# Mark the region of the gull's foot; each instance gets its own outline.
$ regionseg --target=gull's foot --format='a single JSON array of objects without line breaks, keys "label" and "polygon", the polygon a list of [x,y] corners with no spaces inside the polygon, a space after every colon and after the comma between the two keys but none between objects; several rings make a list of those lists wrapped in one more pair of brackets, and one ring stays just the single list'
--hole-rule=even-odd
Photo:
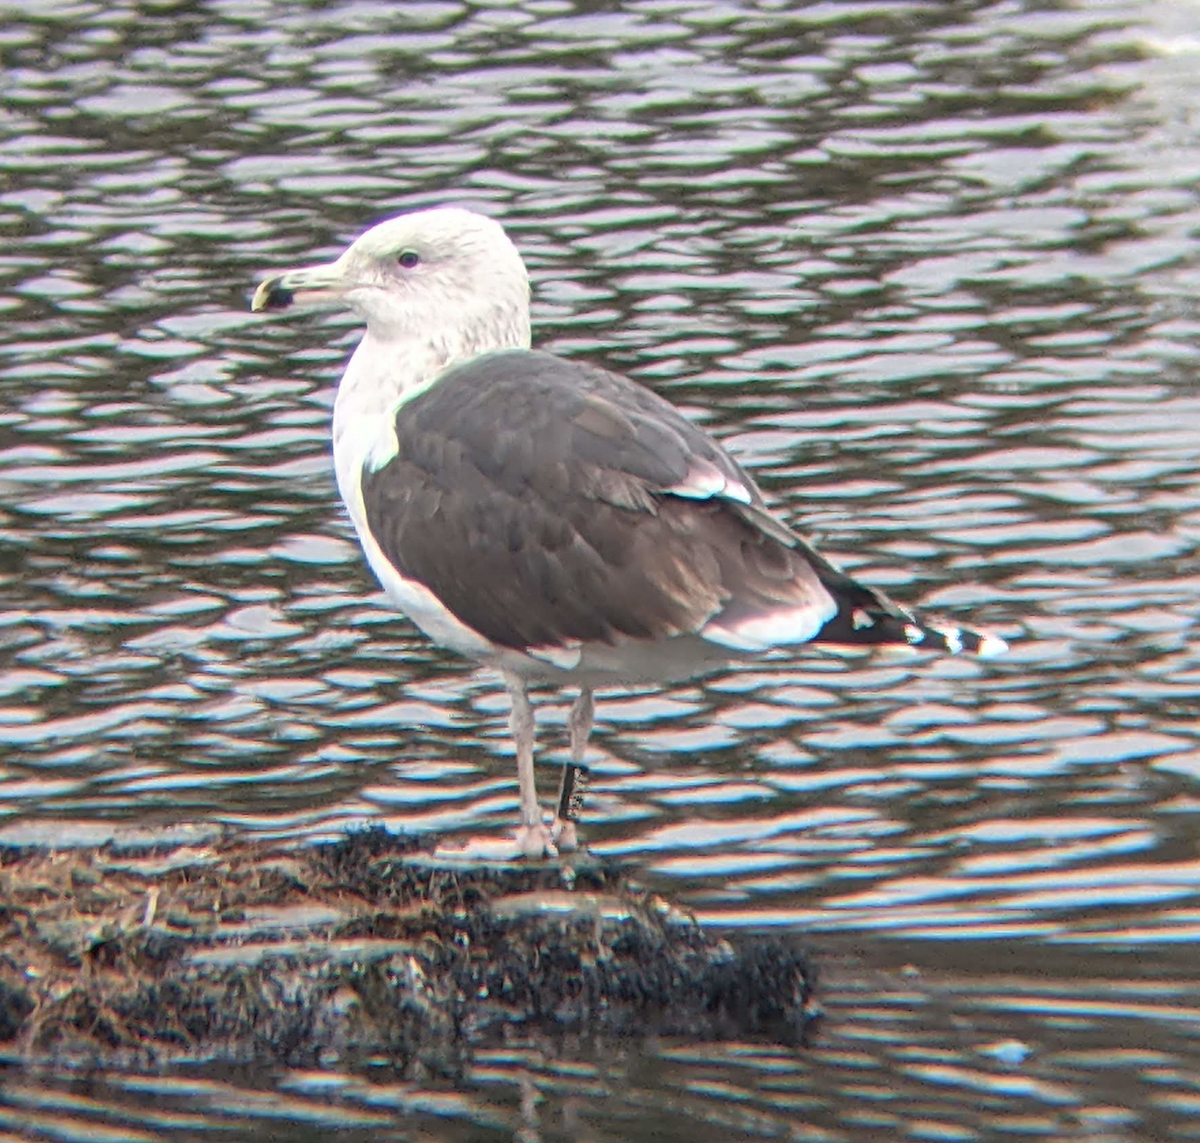
[{"label": "gull's foot", "polygon": [[[534,824],[522,824],[513,835],[476,837],[439,842],[433,851],[433,859],[458,864],[465,862],[508,862],[522,860],[538,860],[557,857],[563,845],[563,835],[542,822]],[[572,827],[566,838],[567,848],[575,849],[575,838],[573,823],[565,823]]]},{"label": "gull's foot", "polygon": [[572,852],[578,848],[578,843],[576,823],[569,819],[556,817],[551,825],[549,833],[551,841],[557,848],[558,852]]},{"label": "gull's foot", "polygon": [[535,860],[545,857],[557,857],[558,849],[553,832],[542,821],[535,824],[523,824],[518,830],[516,836],[516,844],[519,851],[528,859]]}]

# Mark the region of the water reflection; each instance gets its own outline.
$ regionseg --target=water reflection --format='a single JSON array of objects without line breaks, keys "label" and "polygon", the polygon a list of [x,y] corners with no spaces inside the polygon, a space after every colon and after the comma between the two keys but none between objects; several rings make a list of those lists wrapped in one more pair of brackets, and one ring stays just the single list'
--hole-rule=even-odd
[{"label": "water reflection", "polygon": [[[899,596],[1020,636],[1004,662],[786,659],[600,704],[590,841],[716,924],[792,926],[857,954],[828,984],[829,1019],[810,1056],[784,1061],[761,1046],[576,1065],[518,1050],[485,1062],[456,1097],[354,1077],[108,1077],[87,1094],[74,1079],[6,1076],[0,1122],[50,1138],[111,1128],[149,1138],[206,1134],[238,1115],[265,1139],[282,1118],[319,1137],[410,1137],[402,1112],[439,1137],[677,1134],[680,1113],[705,1116],[715,1137],[805,1129],[815,1138],[982,1138],[1004,1128],[1047,1138],[1178,1137],[1194,1109],[1191,962],[1200,875],[1196,862],[1198,465],[1195,54],[1192,5],[823,3],[779,12],[749,5],[499,6],[463,2],[288,4],[47,2],[6,12],[0,116],[0,300],[8,331],[0,355],[0,810],[15,831],[122,821],[217,824],[302,838],[368,820],[416,830],[500,831],[514,818],[515,786],[496,682],[432,648],[389,612],[359,560],[334,496],[327,446],[330,387],[355,336],[346,320],[262,324],[244,309],[261,270],[334,250],[379,215],[453,198],[503,216],[533,268],[541,345],[628,370],[687,408],[750,464],[783,512],[859,575]],[[562,745],[564,708],[551,700],[544,739]]]},{"label": "water reflection", "polygon": [[385,1072],[352,1074],[327,1070],[228,1075],[206,1068],[187,1075],[11,1076],[0,1090],[0,1121],[49,1138],[105,1137],[115,1128],[125,1138],[159,1140],[224,1134],[235,1120],[241,1139],[276,1139],[281,1121],[297,1139],[461,1139],[675,1138],[680,1120],[702,1124],[706,1139],[759,1138],[869,1139],[988,1138],[1016,1132],[1039,1138],[1169,1138],[1196,1098],[1195,1083],[1179,1071],[1179,1061],[1193,1054],[1200,1010],[1194,981],[1151,979],[1129,992],[1097,962],[1097,976],[1071,979],[1056,973],[990,975],[973,966],[932,975],[911,967],[904,978],[857,963],[846,978],[836,964],[824,1031],[799,1055],[757,1044],[664,1045],[648,1056],[633,1045],[598,1058],[586,1053],[521,1046],[483,1054],[456,1091],[396,1081]]}]

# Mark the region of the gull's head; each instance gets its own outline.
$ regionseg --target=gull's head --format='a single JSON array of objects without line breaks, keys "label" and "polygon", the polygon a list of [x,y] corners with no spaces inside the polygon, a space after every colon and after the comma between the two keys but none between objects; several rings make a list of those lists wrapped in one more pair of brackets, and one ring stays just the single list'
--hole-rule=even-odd
[{"label": "gull's head", "polygon": [[280,311],[314,304],[349,308],[365,320],[369,335],[385,340],[444,339],[461,343],[473,352],[529,346],[529,281],[520,254],[497,221],[464,208],[442,207],[413,212],[383,221],[365,232],[331,263],[288,270],[263,280],[251,301],[253,311]]}]

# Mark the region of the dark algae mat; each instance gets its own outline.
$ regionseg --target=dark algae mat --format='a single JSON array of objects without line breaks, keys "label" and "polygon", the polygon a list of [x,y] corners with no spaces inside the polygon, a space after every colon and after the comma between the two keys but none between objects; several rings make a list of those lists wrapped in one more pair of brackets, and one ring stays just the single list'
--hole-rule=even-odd
[{"label": "dark algae mat", "polygon": [[812,1016],[811,968],[803,951],[784,939],[709,933],[662,898],[641,890],[616,866],[582,856],[574,863],[448,864],[412,842],[378,829],[307,847],[217,836],[196,845],[108,845],[86,848],[15,847],[0,849],[0,1052],[11,1060],[149,1066],[199,1060],[257,1060],[295,1066],[383,1064],[406,1076],[458,1074],[478,1048],[519,1040],[683,1037],[692,1040],[746,1038],[798,1044]]}]

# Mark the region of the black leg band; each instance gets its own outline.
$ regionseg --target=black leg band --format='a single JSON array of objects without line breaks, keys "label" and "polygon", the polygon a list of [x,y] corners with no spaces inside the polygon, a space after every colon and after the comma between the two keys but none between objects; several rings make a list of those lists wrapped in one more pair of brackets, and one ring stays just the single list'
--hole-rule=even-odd
[{"label": "black leg band", "polygon": [[557,808],[557,817],[562,821],[579,822],[589,778],[589,770],[587,766],[569,763],[564,767]]}]

